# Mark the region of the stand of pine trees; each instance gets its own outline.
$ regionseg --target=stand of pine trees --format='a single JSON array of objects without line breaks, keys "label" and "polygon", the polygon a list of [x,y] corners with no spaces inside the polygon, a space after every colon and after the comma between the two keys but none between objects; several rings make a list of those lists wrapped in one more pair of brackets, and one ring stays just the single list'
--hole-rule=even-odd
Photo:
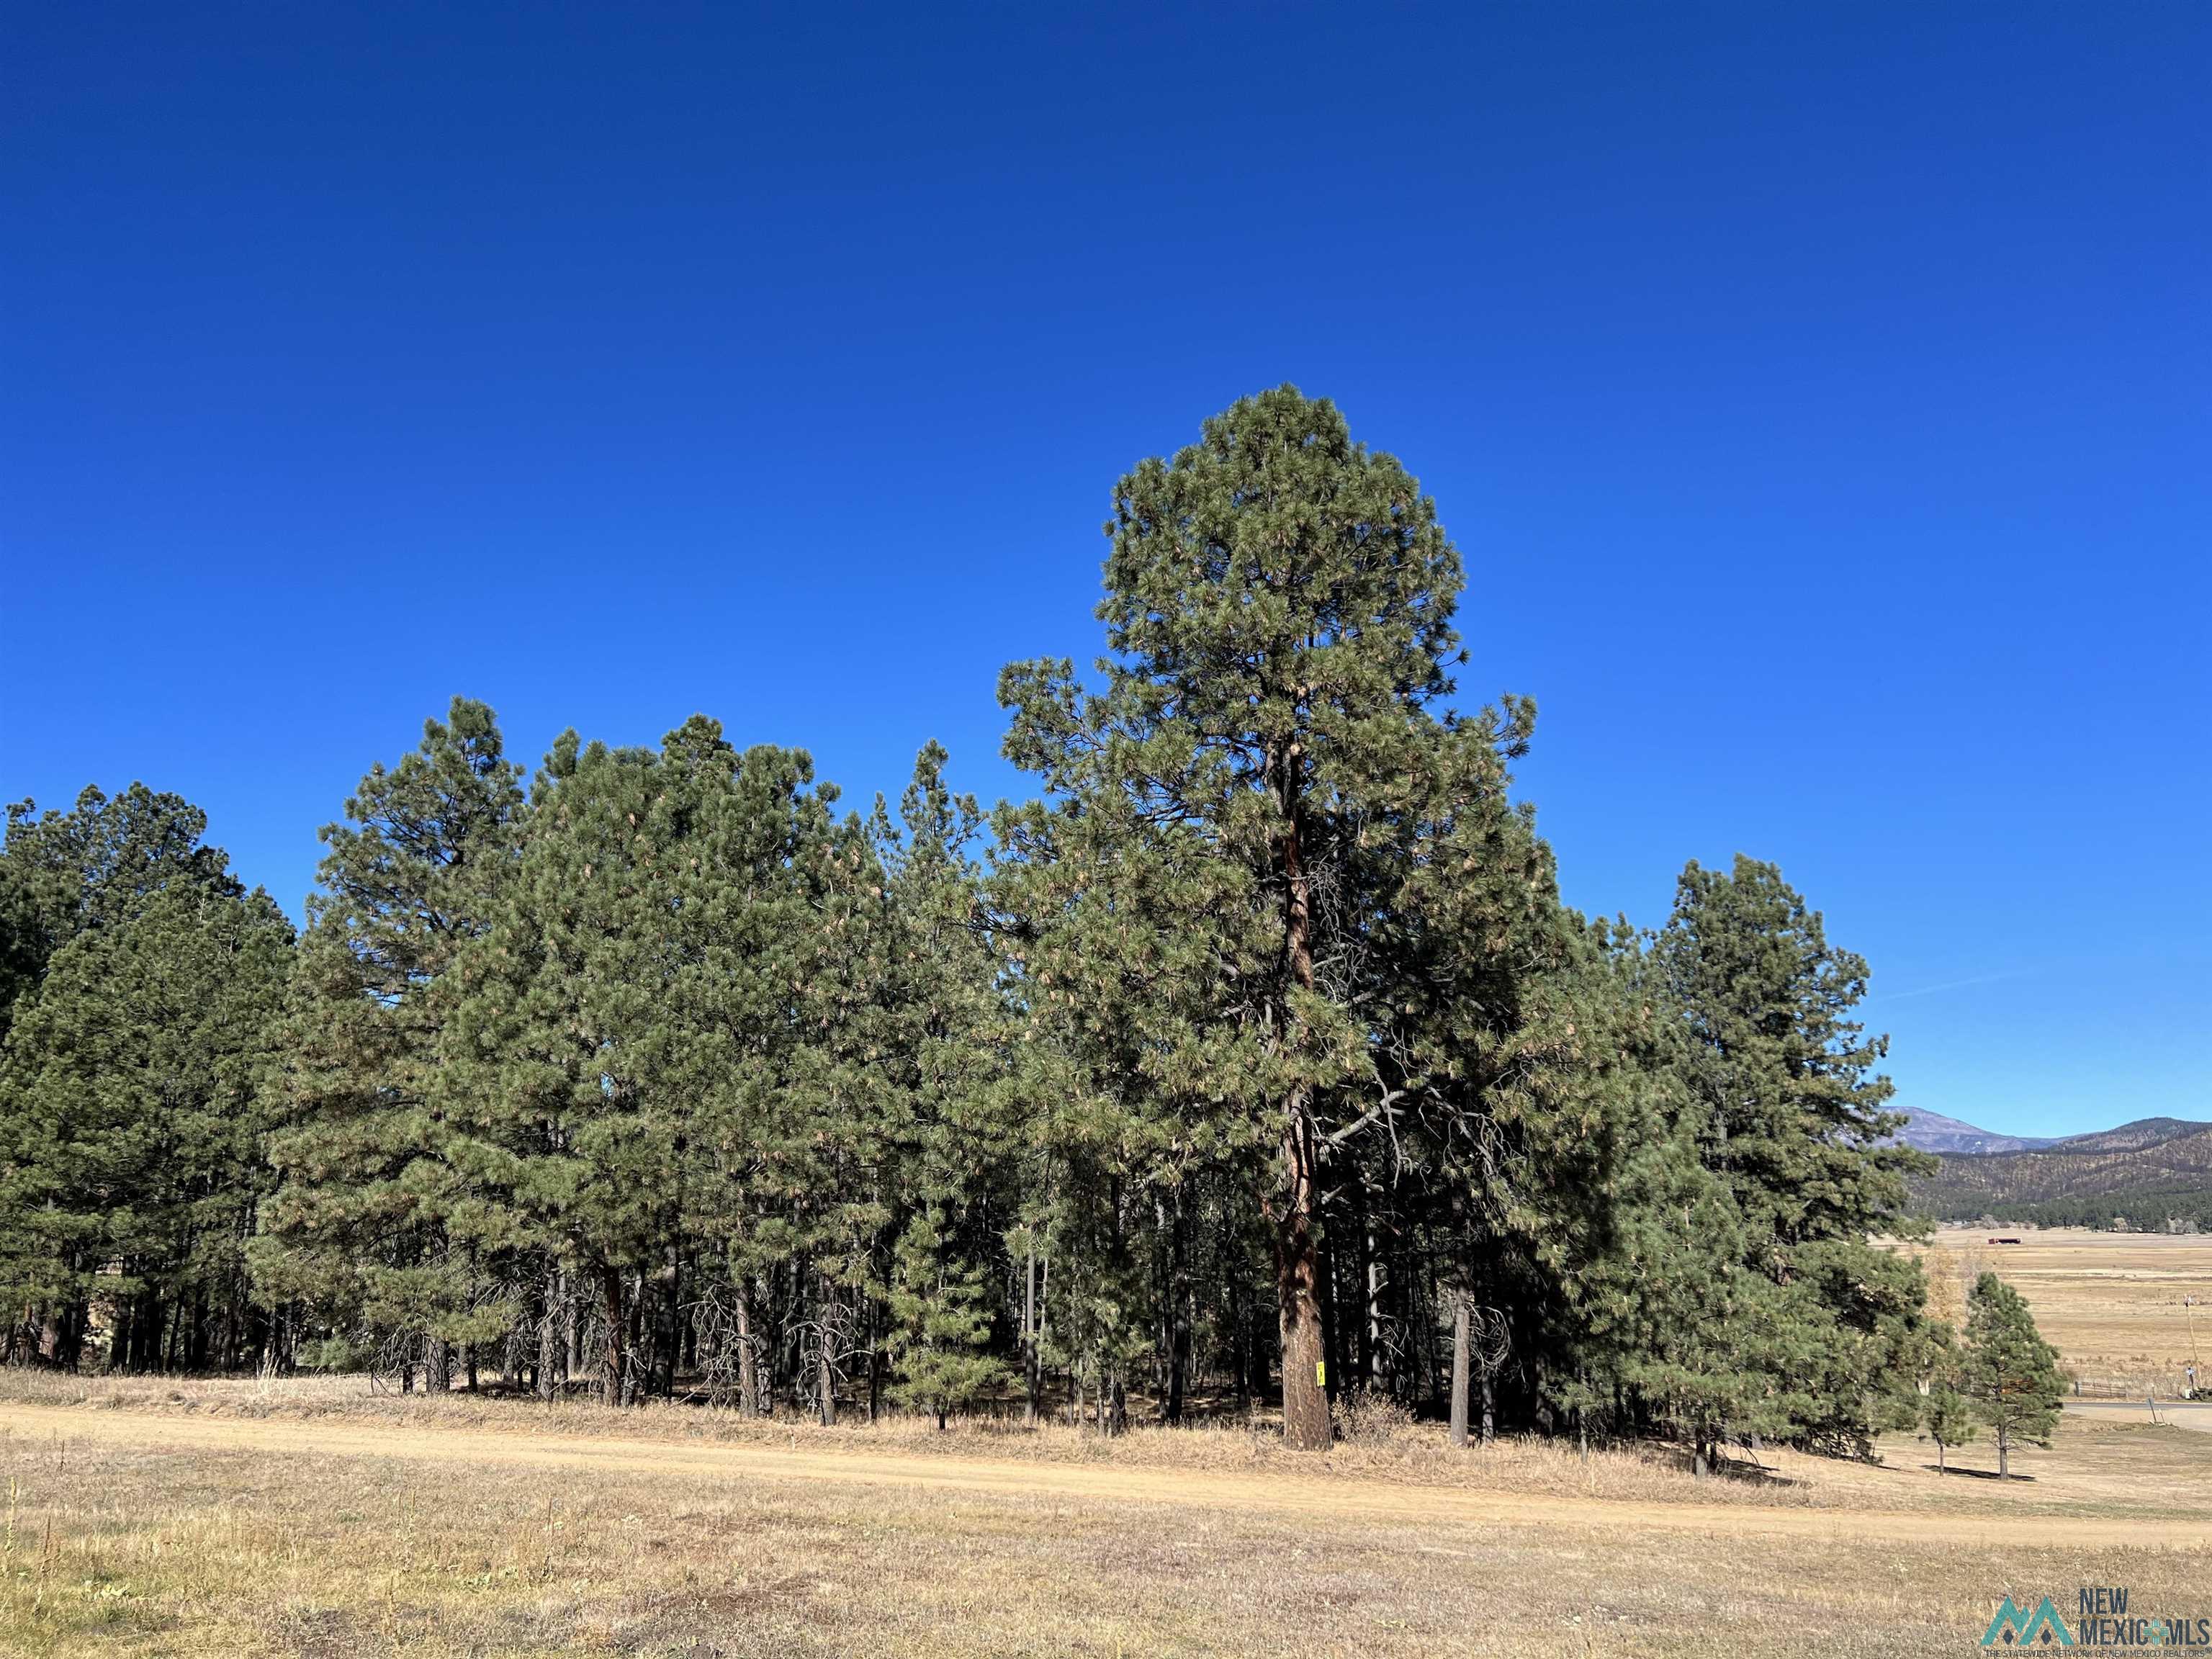
[{"label": "stand of pine trees", "polygon": [[739,747],[702,716],[645,749],[562,738],[526,784],[486,707],[463,699],[344,803],[298,939],[265,896],[241,890],[192,808],[139,788],[41,817],[15,809],[0,866],[0,1349],[14,1360],[125,1369],[357,1365],[394,1386],[706,1397],[752,1413],[994,1410],[1121,1425],[1279,1401],[1291,1444],[1325,1447],[1347,1389],[1444,1415],[1459,1378],[1458,1424],[1682,1436],[1704,1462],[1751,1436],[1848,1449],[1916,1415],[1926,1330],[1918,1270],[1869,1241],[1899,1224],[1914,1155],[1889,1146],[1881,1045],[1853,1020],[1867,974],[1769,864],[1685,871],[1673,917],[1655,934],[1571,913],[1510,769],[1534,739],[1532,703],[1457,702],[1465,578],[1431,502],[1396,460],[1352,442],[1336,409],[1284,387],[1235,405],[1174,458],[1145,461],[1115,488],[1098,673],[1041,660],[1006,671],[1006,755],[1036,776],[1036,799],[987,814],[945,785],[944,750],[925,747],[898,806],[845,812],[801,751]]}]

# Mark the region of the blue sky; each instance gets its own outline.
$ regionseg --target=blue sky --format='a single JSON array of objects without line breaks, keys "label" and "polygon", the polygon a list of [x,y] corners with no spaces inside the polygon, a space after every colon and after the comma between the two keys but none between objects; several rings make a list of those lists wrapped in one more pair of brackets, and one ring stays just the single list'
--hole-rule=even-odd
[{"label": "blue sky", "polygon": [[1100,526],[1113,479],[1239,395],[1286,380],[1339,401],[1359,435],[1418,472],[1468,559],[1468,691],[1529,691],[1542,712],[1523,777],[1577,905],[1660,921],[1682,860],[1770,856],[1871,962],[1901,1102],[2018,1132],[2069,1132],[2157,1112],[2212,1118],[2207,531],[2212,531],[2212,9],[2197,3],[1247,8],[31,7],[14,18],[0,172],[7,252],[0,298],[0,792],[52,805],[137,777],[203,802],[240,870],[299,911],[325,821],[371,760],[396,757],[456,690],[488,699],[526,758],[562,729],[643,742],[705,709],[740,739],[803,744],[854,798],[897,787],[921,741],[945,741],[959,781],[988,797],[1025,787],[997,756],[996,670],[1018,656],[1096,653]]}]

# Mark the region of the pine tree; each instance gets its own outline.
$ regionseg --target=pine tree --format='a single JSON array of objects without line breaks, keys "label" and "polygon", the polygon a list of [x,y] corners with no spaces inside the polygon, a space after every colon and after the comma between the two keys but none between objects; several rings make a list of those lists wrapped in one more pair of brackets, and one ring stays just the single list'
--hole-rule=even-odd
[{"label": "pine tree", "polygon": [[1681,875],[1674,915],[1656,944],[1656,961],[1682,1018],[1686,1041],[1680,1063],[1695,1115],[1688,1123],[1703,1161],[1726,1185],[1741,1217],[1747,1265],[1779,1292],[1767,1300],[1774,1340],[1764,1347],[1767,1390],[1792,1422],[1791,1437],[1863,1451],[1876,1429],[1908,1424],[1917,1404],[1906,1397],[1907,1355],[1921,1322],[1926,1287],[1916,1263],[1871,1242],[1875,1235],[1911,1231],[1904,1177],[1929,1165],[1926,1157],[1890,1139],[1903,1119],[1881,1109],[1893,1085],[1873,1070],[1887,1052],[1887,1038],[1867,1038],[1851,1012],[1866,991],[1865,960],[1828,945],[1822,920],[1770,865],[1740,857],[1725,874],[1691,864]]},{"label": "pine tree", "polygon": [[988,1352],[991,1336],[981,1267],[959,1262],[949,1248],[939,1218],[927,1209],[917,1210],[899,1237],[889,1293],[892,1359],[898,1375],[892,1395],[899,1402],[931,1410],[942,1431],[949,1413],[963,1407],[1002,1384],[1005,1367]]},{"label": "pine tree", "polygon": [[1773,1382],[1786,1337],[1775,1285],[1744,1265],[1752,1247],[1729,1188],[1697,1158],[1694,1127],[1698,1118],[1674,1063],[1679,1038],[1649,1001],[1642,960],[1624,936],[1618,939],[1621,1026],[1609,1034],[1621,1060],[1612,1078],[1627,1156],[1598,1205],[1601,1240],[1574,1298],[1559,1302],[1553,1341],[1561,1365],[1572,1364],[1579,1383],[1573,1403],[1606,1417],[1619,1413],[1631,1429],[1671,1425],[1691,1443],[1694,1472],[1707,1473],[1729,1441],[1788,1432],[1794,1425]]},{"label": "pine tree", "polygon": [[1961,1378],[1958,1357],[1946,1344],[1928,1381],[1927,1391],[1920,1401],[1920,1424],[1937,1448],[1939,1475],[1946,1472],[1946,1451],[1967,1445],[1978,1436],[1980,1425],[1974,1401],[1960,1388]]},{"label": "pine tree", "polygon": [[426,720],[421,744],[392,768],[374,765],[322,837],[328,850],[319,869],[283,1034],[286,1065],[273,1092],[270,1158],[280,1176],[253,1258],[262,1294],[272,1302],[304,1301],[329,1320],[402,1342],[410,1368],[419,1359],[428,1387],[444,1388],[453,1344],[490,1340],[513,1318],[493,1292],[489,1265],[457,1244],[449,1222],[468,1200],[451,1164],[448,1129],[434,1097],[446,978],[460,948],[482,930],[513,858],[521,792],[490,708],[457,696],[445,721]]},{"label": "pine tree", "polygon": [[884,1161],[899,1174],[887,1211],[902,1215],[882,1291],[890,1324],[890,1358],[901,1375],[895,1397],[927,1405],[942,1419],[1003,1379],[1003,1367],[983,1352],[992,1335],[983,1286],[1005,1258],[1004,1224],[1014,1205],[1004,1188],[1024,1114],[1012,1012],[1001,990],[981,872],[971,852],[983,818],[973,798],[952,793],[945,781],[946,751],[933,742],[919,754],[895,824],[879,799],[872,833],[884,880],[884,962],[879,1038],[899,1085],[885,1127]]},{"label": "pine tree", "polygon": [[1692,1082],[1707,1108],[1708,1162],[1726,1176],[1758,1235],[1778,1254],[1805,1241],[1859,1238],[1893,1224],[1905,1207],[1904,1176],[1923,1169],[1925,1158],[1889,1140],[1903,1118],[1881,1109],[1893,1086],[1871,1069],[1887,1054],[1887,1037],[1865,1038],[1850,1012],[1866,992],[1865,960],[1828,945],[1822,921],[1772,866],[1740,855],[1727,874],[1690,864],[1681,875],[1674,913],[1659,943],[1660,960],[1692,1031]]},{"label": "pine tree", "polygon": [[770,1264],[788,1264],[820,1284],[842,1272],[849,1212],[872,1206],[839,1135],[860,1129],[881,1087],[860,1048],[836,1044],[873,988],[839,945],[858,928],[844,902],[869,886],[859,828],[832,825],[830,787],[816,787],[804,754],[761,747],[738,756],[714,722],[696,716],[653,750],[560,741],[538,782],[525,849],[483,934],[464,951],[442,1057],[441,1099],[459,1139],[454,1158],[479,1198],[470,1226],[483,1247],[544,1254],[595,1298],[600,1393],[611,1403],[652,1382],[638,1360],[648,1334],[672,1367],[672,1332],[645,1326],[648,1297],[671,1322],[682,1306],[681,1264],[702,1253],[743,1291]]},{"label": "pine tree", "polygon": [[1984,1273],[1970,1296],[1961,1375],[1963,1389],[1980,1419],[1993,1431],[1998,1451],[2000,1479],[2009,1477],[2008,1454],[2017,1441],[2046,1446],[2058,1420],[2064,1391],[2055,1351],[2040,1335],[2023,1297],[1994,1273]]},{"label": "pine tree", "polygon": [[96,787],[85,788],[70,811],[39,813],[30,799],[10,805],[0,849],[0,1038],[4,1038],[15,1003],[37,985],[55,951],[85,930],[131,916],[151,896],[179,879],[217,889],[233,885],[222,849],[204,846],[206,815],[176,795],[155,792],[136,782],[112,799]]},{"label": "pine tree", "polygon": [[[206,815],[181,799],[135,783],[114,798],[88,787],[70,811],[39,813],[28,800],[10,807],[0,860],[0,994],[12,994],[0,1017],[0,1065],[15,1082],[0,1091],[0,1300],[22,1316],[9,1321],[0,1355],[33,1352],[58,1363],[76,1364],[89,1328],[92,1291],[117,1305],[112,1363],[154,1365],[205,1346],[208,1327],[170,1304],[161,1309],[163,1331],[149,1334],[146,1318],[131,1328],[131,1300],[185,1284],[187,1264],[136,1253],[153,1278],[95,1283],[102,1250],[119,1239],[143,1207],[175,1221],[178,1200],[122,1141],[161,1130],[166,1108],[149,1099],[130,1074],[156,1062],[188,1064],[156,1024],[163,983],[197,977],[214,1002],[232,1008],[213,938],[228,937],[238,918],[223,906],[264,904],[232,878],[222,850],[205,844]],[[247,1043],[234,1029],[213,1030],[188,1021],[206,1066],[234,1077]],[[96,979],[105,971],[133,988],[135,1000],[117,1000],[113,1030],[102,1036],[103,1006]],[[195,1296],[222,1282],[226,1251],[210,1239],[206,1272],[189,1279]],[[180,1121],[195,1117],[206,1090],[223,1087],[210,1074],[175,1097]],[[239,1174],[203,1145],[199,1178]],[[59,967],[53,1007],[37,1014],[46,982]],[[151,1249],[184,1232],[151,1223]],[[104,1192],[127,1208],[112,1218],[100,1212]]]},{"label": "pine tree", "polygon": [[1167,1095],[1194,1098],[1241,1158],[1269,1165],[1249,1176],[1273,1227],[1286,1441],[1308,1449],[1328,1444],[1318,1208],[1329,1150],[1378,1123],[1391,1086],[1377,1076],[1352,987],[1335,981],[1326,941],[1352,927],[1363,896],[1348,872],[1368,833],[1409,805],[1407,778],[1432,771],[1452,729],[1438,707],[1449,692],[1461,564],[1428,500],[1396,460],[1353,444],[1335,407],[1285,386],[1237,404],[1170,461],[1146,459],[1117,485],[1102,617],[1109,638],[1103,690],[1085,691],[1065,661],[1015,665],[1002,676],[1000,699],[1014,711],[1008,757],[1040,773],[1062,822],[1050,831],[1075,859],[1073,907],[1097,913],[1061,931],[1114,951],[1088,978],[1119,981],[1108,1012],[1142,1053],[1140,1076]]},{"label": "pine tree", "polygon": [[135,913],[83,931],[57,951],[9,1033],[0,1080],[10,1112],[0,1133],[0,1208],[15,1219],[9,1300],[28,1299],[64,1311],[61,1341],[47,1345],[51,1358],[70,1360],[85,1327],[78,1310],[93,1300],[107,1304],[112,1367],[195,1370],[234,1364],[261,1345],[248,1306],[242,1253],[264,1183],[256,1099],[289,964],[291,927],[269,897],[185,880],[149,894]]},{"label": "pine tree", "polygon": [[155,894],[181,880],[215,889],[234,886],[222,849],[205,844],[206,815],[179,797],[135,783],[112,799],[96,787],[87,787],[70,811],[39,813],[27,799],[9,808],[4,856],[18,889],[17,912],[28,934],[29,968],[34,976],[54,950],[84,931],[130,918]]},{"label": "pine tree", "polygon": [[17,1000],[39,982],[48,953],[27,875],[0,848],[0,1042],[4,1042]]},{"label": "pine tree", "polygon": [[1348,1240],[1363,1259],[1370,1387],[1391,1382],[1377,1349],[1390,1311],[1377,1286],[1408,1278],[1425,1256],[1451,1291],[1434,1313],[1446,1317],[1458,1301],[1486,1310],[1485,1396],[1507,1368],[1525,1380],[1534,1408],[1569,1413],[1583,1431],[1613,1413],[1592,1348],[1575,1337],[1590,1325],[1622,1244],[1618,1205],[1655,1123],[1631,1050],[1637,1013],[1626,1005],[1602,930],[1590,930],[1559,902],[1549,848],[1534,835],[1531,815],[1510,805],[1504,762],[1525,747],[1531,711],[1520,705],[1503,730],[1469,721],[1453,733],[1462,765],[1437,774],[1431,807],[1409,816],[1395,839],[1372,833],[1365,927],[1352,955],[1364,963],[1371,1046],[1384,1092],[1371,1106],[1385,1132],[1348,1145],[1351,1196],[1368,1219]]}]

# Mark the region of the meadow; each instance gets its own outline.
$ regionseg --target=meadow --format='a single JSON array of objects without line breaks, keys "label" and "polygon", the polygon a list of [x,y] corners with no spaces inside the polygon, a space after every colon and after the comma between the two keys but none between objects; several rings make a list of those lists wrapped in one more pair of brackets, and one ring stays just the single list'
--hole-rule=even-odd
[{"label": "meadow", "polygon": [[[2044,1336],[2059,1348],[2066,1366],[2081,1382],[2083,1395],[2176,1398],[2186,1384],[2185,1366],[2196,1364],[2203,1389],[2212,1393],[2212,1370],[2200,1357],[2212,1348],[2212,1237],[2097,1232],[2081,1229],[2033,1229],[2006,1225],[1942,1228],[1924,1245],[1914,1246],[1929,1266],[1934,1304],[1955,1306],[1979,1271],[1995,1271],[2025,1297]],[[1991,1244],[1992,1237],[2019,1237],[2019,1244]]]},{"label": "meadow", "polygon": [[361,1381],[115,1382],[11,1372],[0,1381],[0,1651],[13,1655],[935,1655],[1785,1654],[1843,1630],[1858,1654],[1972,1651],[2001,1595],[2073,1596],[2080,1583],[2126,1584],[2143,1608],[2191,1611],[2212,1583],[2212,1437],[2169,1425],[2070,1416],[2051,1450],[2022,1455],[2020,1480],[1935,1474],[1930,1448],[1906,1437],[1884,1443],[1878,1465],[1768,1451],[1726,1476],[1695,1480],[1674,1447],[1593,1448],[1516,1438],[1455,1454],[1433,1425],[1396,1425],[1319,1458],[1285,1453],[1264,1424],[1139,1429],[1110,1443],[1079,1428],[972,1422],[940,1435],[921,1417],[823,1427],[663,1404],[625,1413],[487,1396],[369,1396]]}]

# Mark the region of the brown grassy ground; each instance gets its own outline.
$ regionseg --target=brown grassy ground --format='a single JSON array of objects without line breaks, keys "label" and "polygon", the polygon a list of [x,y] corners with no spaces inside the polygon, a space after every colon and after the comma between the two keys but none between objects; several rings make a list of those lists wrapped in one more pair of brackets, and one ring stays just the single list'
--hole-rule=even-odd
[{"label": "brown grassy ground", "polygon": [[1316,1460],[1290,1458],[1245,1431],[1139,1431],[1109,1447],[1066,1428],[934,1434],[919,1422],[835,1429],[750,1425],[704,1412],[611,1413],[508,1401],[368,1399],[357,1383],[104,1385],[14,1376],[0,1389],[0,1479],[9,1504],[0,1554],[0,1652],[33,1654],[1796,1654],[1847,1631],[1855,1654],[1971,1652],[2001,1595],[2072,1597],[2079,1583],[2129,1584],[2139,1607],[2211,1613],[2212,1528],[2212,1437],[2145,1424],[2070,1420],[2052,1451],[2022,1455],[2026,1482],[1934,1477],[1925,1446],[1893,1443],[1879,1468],[1770,1454],[1771,1477],[1694,1482],[1666,1456],[1520,1443],[1455,1455],[1432,1428]]},{"label": "brown grassy ground", "polygon": [[[2212,1237],[2100,1233],[2077,1229],[2040,1230],[2007,1226],[1939,1230],[1924,1250],[1936,1290],[1956,1297],[1979,1270],[1995,1271],[2025,1297],[2045,1337],[2055,1344],[2088,1390],[2106,1385],[2136,1395],[2154,1389],[2160,1398],[2177,1396],[2184,1384],[2184,1369],[2197,1353],[2201,1388],[2212,1389]],[[2021,1237],[2020,1245],[1996,1246],[1986,1242],[1992,1234]],[[2198,1302],[2194,1312],[2182,1305],[2185,1296]]]}]

